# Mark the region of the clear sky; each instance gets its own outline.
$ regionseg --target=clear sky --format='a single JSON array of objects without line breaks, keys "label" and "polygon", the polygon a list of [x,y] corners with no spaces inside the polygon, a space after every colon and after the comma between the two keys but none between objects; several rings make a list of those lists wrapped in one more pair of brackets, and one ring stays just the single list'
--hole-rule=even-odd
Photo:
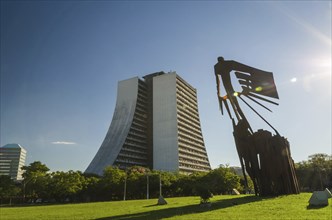
[{"label": "clear sky", "polygon": [[[298,162],[315,153],[331,153],[331,1],[249,1],[117,1],[1,1],[1,146],[10,143],[18,143],[28,151],[27,164],[37,160],[43,162],[52,170],[85,170],[101,145],[110,124],[115,106],[118,81],[159,71],[175,71],[197,89],[201,125],[210,163],[214,169],[220,164],[239,165],[230,119],[220,114],[218,105],[213,67],[219,55],[263,70],[273,72],[280,98],[278,106],[271,106],[273,113],[257,108],[279,132],[289,140],[293,159]],[[252,112],[245,110],[254,130],[262,128],[271,130]]]}]

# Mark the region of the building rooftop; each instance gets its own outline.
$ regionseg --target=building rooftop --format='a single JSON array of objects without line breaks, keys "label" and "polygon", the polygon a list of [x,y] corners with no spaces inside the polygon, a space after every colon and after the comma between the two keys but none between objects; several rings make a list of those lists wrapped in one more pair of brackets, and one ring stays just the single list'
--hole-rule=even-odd
[{"label": "building rooftop", "polygon": [[20,149],[18,148],[25,150],[21,145],[13,143],[14,144],[7,144],[1,147],[2,148],[7,148],[16,149]]}]

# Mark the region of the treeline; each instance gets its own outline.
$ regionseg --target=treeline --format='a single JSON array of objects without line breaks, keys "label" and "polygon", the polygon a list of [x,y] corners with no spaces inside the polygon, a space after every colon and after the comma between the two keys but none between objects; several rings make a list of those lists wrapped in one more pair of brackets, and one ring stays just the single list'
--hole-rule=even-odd
[{"label": "treeline", "polygon": [[317,190],[324,190],[325,188],[332,189],[332,155],[323,154],[319,153],[321,154],[316,154],[309,156],[307,161],[303,161],[295,164],[297,176],[299,182],[300,190],[304,192],[311,192]]},{"label": "treeline", "polygon": [[243,181],[240,176],[236,175],[235,171],[228,167],[222,166],[207,173],[199,172],[188,175],[177,173],[156,171],[152,171],[146,168],[135,166],[128,169],[126,171],[110,166],[105,169],[103,176],[85,174],[79,171],[70,171],[66,172],[60,171],[50,173],[48,167],[37,160],[28,166],[23,167],[24,172],[22,181],[14,183],[8,176],[0,176],[0,195],[1,203],[10,203],[11,201],[16,203],[57,202],[77,202],[108,201],[113,200],[132,199],[158,198],[159,194],[160,180],[162,187],[162,195],[166,197],[189,196],[207,194],[221,194],[230,193],[234,188],[241,192],[244,190]]},{"label": "treeline", "polygon": [[[158,198],[159,192],[160,180],[162,185],[162,195],[165,197],[190,196],[198,195],[207,198],[212,194],[216,195],[231,193],[234,188],[243,193],[253,191],[253,184],[249,177],[249,186],[245,189],[243,177],[236,175],[235,170],[226,166],[222,166],[207,173],[199,172],[188,175],[178,173],[154,171],[141,167],[132,167],[125,171],[111,166],[105,168],[103,176],[85,174],[79,171],[70,171],[66,172],[60,171],[54,172],[50,172],[48,167],[37,160],[28,166],[23,167],[24,172],[22,181],[15,182],[8,176],[0,176],[0,200],[1,204],[15,202],[13,203],[60,202],[81,202],[104,201],[130,199]],[[296,163],[296,171],[301,191],[307,191],[322,190],[326,188],[332,189],[332,157],[326,154],[315,154],[310,156],[307,161]]]}]

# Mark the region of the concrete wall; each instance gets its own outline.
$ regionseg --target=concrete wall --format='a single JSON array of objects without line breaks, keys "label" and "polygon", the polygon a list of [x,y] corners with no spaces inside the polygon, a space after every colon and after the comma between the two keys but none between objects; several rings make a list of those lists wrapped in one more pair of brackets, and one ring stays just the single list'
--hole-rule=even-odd
[{"label": "concrete wall", "polygon": [[178,137],[177,122],[176,99],[176,73],[172,73],[158,76],[153,78],[153,169],[159,170],[172,171],[177,171],[179,167],[178,148]]},{"label": "concrete wall", "polygon": [[106,136],[102,144],[94,158],[84,173],[94,173],[102,176],[104,168],[108,166],[113,164],[119,153],[122,147],[129,132],[132,123],[136,105],[138,92],[138,76],[130,79],[121,81],[118,83],[117,100],[115,109],[112,121]]}]

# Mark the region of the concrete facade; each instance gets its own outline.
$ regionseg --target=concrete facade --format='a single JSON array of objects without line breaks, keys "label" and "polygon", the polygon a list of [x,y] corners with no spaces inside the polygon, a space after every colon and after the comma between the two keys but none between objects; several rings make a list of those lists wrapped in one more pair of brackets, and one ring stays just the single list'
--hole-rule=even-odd
[{"label": "concrete facade", "polygon": [[178,137],[177,120],[176,86],[176,74],[172,73],[173,74],[166,74],[158,76],[153,78],[153,124],[153,168],[157,170],[174,171],[178,171],[179,167]]},{"label": "concrete facade", "polygon": [[119,167],[122,169],[136,165],[158,170],[171,171],[186,173],[191,173],[195,171],[209,171],[210,167],[201,131],[197,103],[197,97],[196,90],[174,72],[166,74],[162,72],[146,75],[143,80],[137,77],[119,82],[118,87],[117,101],[111,125],[103,142],[96,155],[88,167],[85,172],[102,175],[105,168],[110,165]]},{"label": "concrete facade", "polygon": [[14,180],[22,180],[22,176],[23,172],[21,169],[25,164],[26,155],[26,151],[23,147],[18,144],[7,144],[0,148],[0,175],[8,175]]},{"label": "concrete facade", "polygon": [[138,93],[138,77],[118,82],[117,101],[112,121],[108,131],[104,140],[102,144],[97,153],[88,167],[85,172],[88,173],[94,173],[102,176],[104,168],[110,165],[113,165],[121,150],[129,133],[130,128],[133,121],[137,99]]}]

